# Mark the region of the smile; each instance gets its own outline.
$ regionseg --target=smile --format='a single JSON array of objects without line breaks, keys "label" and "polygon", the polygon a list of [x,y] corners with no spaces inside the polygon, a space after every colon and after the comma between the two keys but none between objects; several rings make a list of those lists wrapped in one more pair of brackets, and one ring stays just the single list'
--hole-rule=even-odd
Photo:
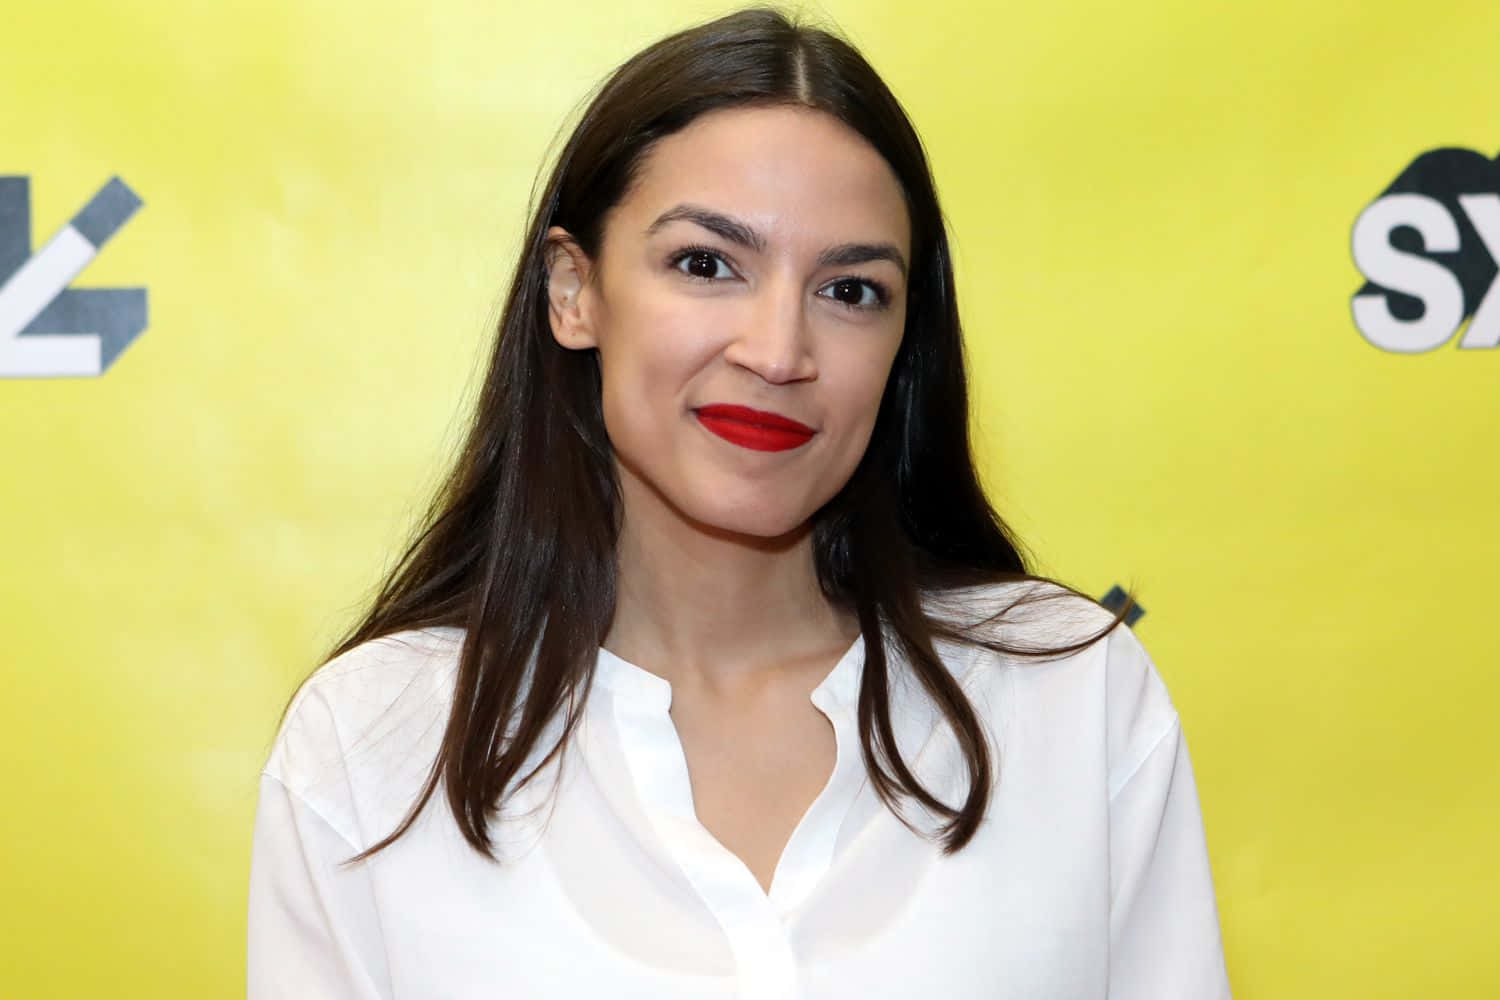
[{"label": "smile", "polygon": [[777,414],[729,404],[715,404],[695,409],[694,414],[704,427],[718,436],[738,446],[757,451],[783,451],[799,447],[807,442],[816,433],[814,429],[789,418]]}]

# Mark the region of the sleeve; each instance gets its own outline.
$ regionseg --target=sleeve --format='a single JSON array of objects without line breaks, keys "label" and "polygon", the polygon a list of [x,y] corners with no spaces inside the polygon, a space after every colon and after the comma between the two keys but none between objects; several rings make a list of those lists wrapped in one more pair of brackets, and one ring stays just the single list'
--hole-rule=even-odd
[{"label": "sleeve", "polygon": [[1136,766],[1127,773],[1110,801],[1110,919],[1109,1000],[1230,1000],[1230,993],[1205,834],[1191,763],[1180,721],[1175,714]]},{"label": "sleeve", "polygon": [[370,870],[375,858],[348,866],[340,865],[360,851],[352,831],[353,802],[334,703],[311,683],[298,694],[261,773],[252,844],[248,905],[247,987],[249,1000],[302,997],[324,1000],[384,1000],[392,995],[382,930]]},{"label": "sleeve", "polygon": [[249,891],[247,970],[247,1000],[311,996],[328,1000],[374,1000],[391,997],[382,938],[367,863],[341,868],[338,863],[359,851],[271,774],[262,774],[254,829]]}]

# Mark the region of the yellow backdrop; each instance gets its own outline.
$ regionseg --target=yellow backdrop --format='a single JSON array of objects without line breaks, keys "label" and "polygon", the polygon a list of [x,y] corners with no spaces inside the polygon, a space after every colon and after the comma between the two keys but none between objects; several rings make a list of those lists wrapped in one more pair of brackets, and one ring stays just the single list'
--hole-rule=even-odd
[{"label": "yellow backdrop", "polygon": [[[1180,707],[1197,771],[1233,984],[1239,1000],[1500,996],[1497,726],[1496,596],[1500,351],[1443,346],[1415,354],[1380,349],[1356,328],[1350,302],[1364,284],[1350,248],[1355,221],[1422,152],[1454,146],[1492,157],[1500,146],[1500,6],[1490,2],[1245,3],[850,3],[815,8],[841,24],[903,98],[928,143],[955,238],[985,472],[1002,509],[1050,571],[1100,596],[1115,583],[1133,585],[1148,614],[1136,624]],[[257,775],[286,697],[369,592],[445,463],[516,248],[530,184],[560,121],[614,63],[661,34],[727,9],[714,3],[584,0],[560,7],[482,2],[75,3],[8,10],[0,40],[0,175],[27,179],[32,248],[44,245],[115,175],[144,201],[73,284],[148,290],[150,324],[101,377],[0,378],[0,621],[4,627],[0,743],[8,784],[0,829],[0,993],[8,997],[229,997],[243,994],[245,895]],[[1494,270],[1465,229],[1472,285]]]}]

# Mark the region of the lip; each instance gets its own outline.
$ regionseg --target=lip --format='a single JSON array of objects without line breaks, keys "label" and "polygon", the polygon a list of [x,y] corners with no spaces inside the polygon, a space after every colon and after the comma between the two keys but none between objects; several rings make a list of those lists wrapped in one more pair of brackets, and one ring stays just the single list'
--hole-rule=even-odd
[{"label": "lip", "polygon": [[695,416],[706,429],[733,444],[755,451],[782,451],[800,447],[817,434],[815,429],[779,414],[731,404],[712,404],[694,409]]}]

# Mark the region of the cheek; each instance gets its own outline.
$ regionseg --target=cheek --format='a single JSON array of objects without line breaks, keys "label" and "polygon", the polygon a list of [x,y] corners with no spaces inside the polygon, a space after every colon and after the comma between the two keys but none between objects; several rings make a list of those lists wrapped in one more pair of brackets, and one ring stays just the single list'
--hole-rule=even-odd
[{"label": "cheek", "polygon": [[700,309],[667,296],[641,297],[630,303],[629,310],[614,310],[600,333],[599,348],[606,424],[612,435],[627,432],[632,427],[661,424],[682,417],[686,394],[693,378],[711,361],[717,348],[703,330],[711,328]]},{"label": "cheek", "polygon": [[849,351],[835,361],[841,376],[837,395],[840,408],[850,416],[852,422],[866,433],[873,427],[895,357],[896,347],[884,345],[878,350]]},{"label": "cheek", "polygon": [[830,386],[829,402],[833,411],[842,415],[836,449],[829,454],[822,478],[825,484],[836,490],[853,472],[866,452],[880,408],[896,348],[880,351],[842,352],[836,363],[840,376],[836,386]]}]

